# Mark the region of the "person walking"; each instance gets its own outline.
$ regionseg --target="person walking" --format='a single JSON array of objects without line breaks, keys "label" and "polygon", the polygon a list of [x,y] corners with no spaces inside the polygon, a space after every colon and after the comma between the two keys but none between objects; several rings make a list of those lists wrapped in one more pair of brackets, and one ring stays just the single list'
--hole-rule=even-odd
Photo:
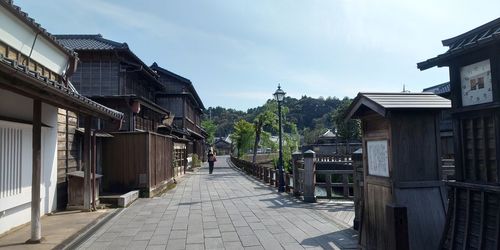
[{"label": "person walking", "polygon": [[214,168],[214,164],[216,160],[215,152],[212,152],[212,150],[210,150],[209,149],[207,157],[208,155],[209,170],[209,174],[212,174]]}]

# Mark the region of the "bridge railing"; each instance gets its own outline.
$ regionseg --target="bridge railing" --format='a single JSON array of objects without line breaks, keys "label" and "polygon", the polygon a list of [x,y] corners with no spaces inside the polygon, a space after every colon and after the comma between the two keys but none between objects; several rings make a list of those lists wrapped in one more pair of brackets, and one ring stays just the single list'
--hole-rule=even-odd
[{"label": "bridge railing", "polygon": [[[315,193],[320,193],[319,198],[324,198],[331,199],[335,197],[352,198],[354,195],[354,171],[353,162],[350,155],[321,155],[317,156],[313,153],[313,166],[309,167],[313,171],[311,175],[313,179],[309,181],[306,180],[304,154],[298,152],[293,154],[293,169],[292,173],[285,173],[285,188],[287,192],[291,192],[296,196],[304,196],[304,191],[307,184],[312,185],[312,190],[314,193],[309,195],[316,197]],[[233,164],[248,174],[252,175],[272,186],[278,187],[278,181],[277,170],[272,167],[256,164],[234,157],[230,157]],[[326,192],[314,192],[316,187],[322,188]],[[341,190],[340,194],[335,196],[335,190]]]}]

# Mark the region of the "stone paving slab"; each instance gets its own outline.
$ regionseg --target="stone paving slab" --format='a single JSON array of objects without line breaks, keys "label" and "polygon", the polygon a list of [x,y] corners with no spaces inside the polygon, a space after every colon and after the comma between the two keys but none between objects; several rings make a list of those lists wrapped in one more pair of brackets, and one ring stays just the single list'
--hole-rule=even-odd
[{"label": "stone paving slab", "polygon": [[[146,199],[140,199],[106,224],[79,247],[83,249],[274,249],[357,249],[357,236],[355,231],[349,228],[345,223],[327,215],[331,205],[325,204],[309,204],[290,198],[288,194],[280,194],[274,189],[237,171],[229,166],[224,157],[219,157],[213,174],[209,175],[206,166],[197,172],[190,174],[179,183],[176,188],[159,197]],[[317,210],[314,207],[319,205],[321,209]]]}]

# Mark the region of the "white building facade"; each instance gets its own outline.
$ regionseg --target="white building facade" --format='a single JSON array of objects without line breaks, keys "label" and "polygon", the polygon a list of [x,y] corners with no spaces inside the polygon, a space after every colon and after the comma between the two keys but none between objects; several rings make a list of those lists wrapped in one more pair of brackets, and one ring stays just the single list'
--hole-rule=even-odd
[{"label": "white building facade", "polygon": [[[117,120],[122,120],[123,114],[96,103],[76,93],[67,79],[76,69],[77,58],[75,53],[64,48],[53,37],[30,18],[9,0],[0,0],[0,235],[31,221],[31,241],[35,243],[41,241],[41,231],[40,216],[52,212],[56,209],[56,202],[58,131],[58,108],[63,108],[80,114],[90,121],[94,118]],[[86,161],[86,182],[90,183],[89,160]],[[90,199],[90,186],[86,187],[86,199]],[[86,153],[90,156],[90,149],[88,145]],[[91,130],[89,121],[87,130]],[[90,131],[86,138],[90,140]]]}]

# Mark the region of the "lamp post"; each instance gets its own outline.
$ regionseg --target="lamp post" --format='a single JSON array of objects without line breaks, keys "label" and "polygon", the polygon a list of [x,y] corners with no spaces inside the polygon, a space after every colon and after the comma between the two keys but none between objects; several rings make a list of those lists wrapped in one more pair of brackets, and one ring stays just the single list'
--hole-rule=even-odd
[{"label": "lamp post", "polygon": [[281,104],[283,101],[286,93],[281,89],[280,85],[278,85],[278,89],[276,90],[274,94],[273,94],[278,104],[279,129],[279,151],[278,170],[278,174],[279,182],[278,191],[280,192],[284,192],[285,190],[284,172],[282,146],[282,125],[281,108]]}]

